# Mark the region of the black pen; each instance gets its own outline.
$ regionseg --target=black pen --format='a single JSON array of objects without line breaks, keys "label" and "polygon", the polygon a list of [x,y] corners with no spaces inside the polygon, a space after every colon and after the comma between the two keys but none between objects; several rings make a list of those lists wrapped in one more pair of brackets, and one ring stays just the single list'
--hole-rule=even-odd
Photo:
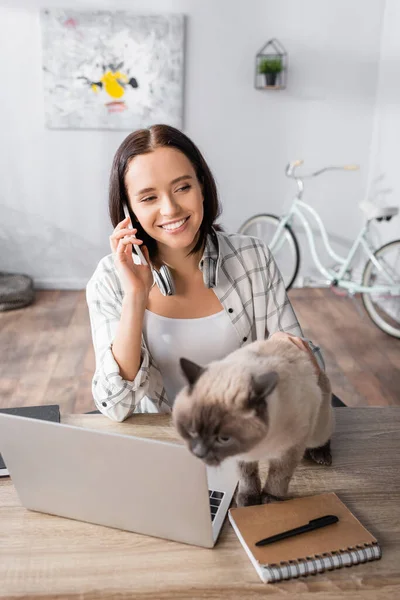
[{"label": "black pen", "polygon": [[267,545],[280,540],[300,534],[315,530],[338,522],[339,520],[337,516],[333,515],[327,515],[311,520],[310,520],[308,524],[277,534],[261,540],[254,545],[258,546],[262,546]]}]

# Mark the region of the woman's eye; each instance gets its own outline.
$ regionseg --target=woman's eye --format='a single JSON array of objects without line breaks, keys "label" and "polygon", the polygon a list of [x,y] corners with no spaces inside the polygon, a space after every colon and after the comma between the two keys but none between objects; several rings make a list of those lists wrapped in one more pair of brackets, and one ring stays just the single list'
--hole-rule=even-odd
[{"label": "woman's eye", "polygon": [[218,436],[217,439],[217,443],[222,444],[220,445],[228,444],[231,440],[232,438],[229,436]]},{"label": "woman's eye", "polygon": [[189,189],[190,189],[191,186],[187,184],[188,185],[186,185],[182,187],[177,190],[178,192],[181,191],[185,191]]},{"label": "woman's eye", "polygon": [[141,201],[141,202],[145,202],[150,201],[156,198],[154,197],[156,196],[150,196],[152,197],[143,198]]}]

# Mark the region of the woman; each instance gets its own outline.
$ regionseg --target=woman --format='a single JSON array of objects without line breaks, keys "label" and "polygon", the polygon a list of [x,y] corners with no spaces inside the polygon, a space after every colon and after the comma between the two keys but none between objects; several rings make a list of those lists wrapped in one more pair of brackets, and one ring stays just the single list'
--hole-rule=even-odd
[{"label": "woman", "polygon": [[[155,125],[130,134],[116,152],[110,177],[109,208],[114,231],[110,237],[112,253],[101,260],[86,288],[96,360],[92,389],[95,402],[99,410],[113,420],[122,421],[135,412],[170,412],[177,392],[186,383],[179,369],[179,358],[183,356],[203,365],[221,358],[245,344],[274,335],[284,336],[302,351],[308,351],[316,369],[324,363],[318,348],[301,339],[302,332],[286,294],[283,281],[268,248],[257,238],[223,233],[215,222],[220,213],[215,181],[201,153],[189,138],[175,128],[164,125]],[[149,265],[157,269],[167,265],[175,287],[174,295],[164,295],[154,281],[153,272]],[[140,246],[148,264],[141,264],[140,259],[132,253],[134,246]],[[128,206],[130,217],[124,219],[124,204]]]}]

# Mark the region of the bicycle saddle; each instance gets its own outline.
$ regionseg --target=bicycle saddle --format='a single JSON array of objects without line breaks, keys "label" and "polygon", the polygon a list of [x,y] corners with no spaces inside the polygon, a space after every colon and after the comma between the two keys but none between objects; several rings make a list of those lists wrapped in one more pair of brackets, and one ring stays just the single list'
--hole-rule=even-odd
[{"label": "bicycle saddle", "polygon": [[384,219],[389,221],[393,216],[397,215],[399,211],[398,207],[392,206],[378,206],[372,202],[367,200],[360,203],[360,207],[366,215],[368,220],[376,219],[380,221]]}]

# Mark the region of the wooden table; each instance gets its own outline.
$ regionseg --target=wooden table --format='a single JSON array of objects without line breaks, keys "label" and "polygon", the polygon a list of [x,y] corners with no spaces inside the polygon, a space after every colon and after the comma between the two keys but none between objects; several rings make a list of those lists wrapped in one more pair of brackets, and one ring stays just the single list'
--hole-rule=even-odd
[{"label": "wooden table", "polygon": [[[10,479],[0,480],[0,598],[36,597],[43,599],[153,598],[159,600],[189,598],[227,599],[268,598],[287,598],[325,600],[348,598],[352,600],[400,599],[400,408],[383,408],[336,408],[337,424],[332,446],[334,463],[330,468],[304,463],[298,469],[291,485],[291,493],[296,496],[335,491],[368,529],[377,537],[383,548],[383,558],[379,561],[293,581],[275,584],[262,584],[227,520],[214,550],[204,549],[29,511],[21,507]],[[111,422],[101,415],[70,415],[63,418],[63,422],[91,428],[169,439],[176,437],[166,415],[138,415],[121,424]]]}]

